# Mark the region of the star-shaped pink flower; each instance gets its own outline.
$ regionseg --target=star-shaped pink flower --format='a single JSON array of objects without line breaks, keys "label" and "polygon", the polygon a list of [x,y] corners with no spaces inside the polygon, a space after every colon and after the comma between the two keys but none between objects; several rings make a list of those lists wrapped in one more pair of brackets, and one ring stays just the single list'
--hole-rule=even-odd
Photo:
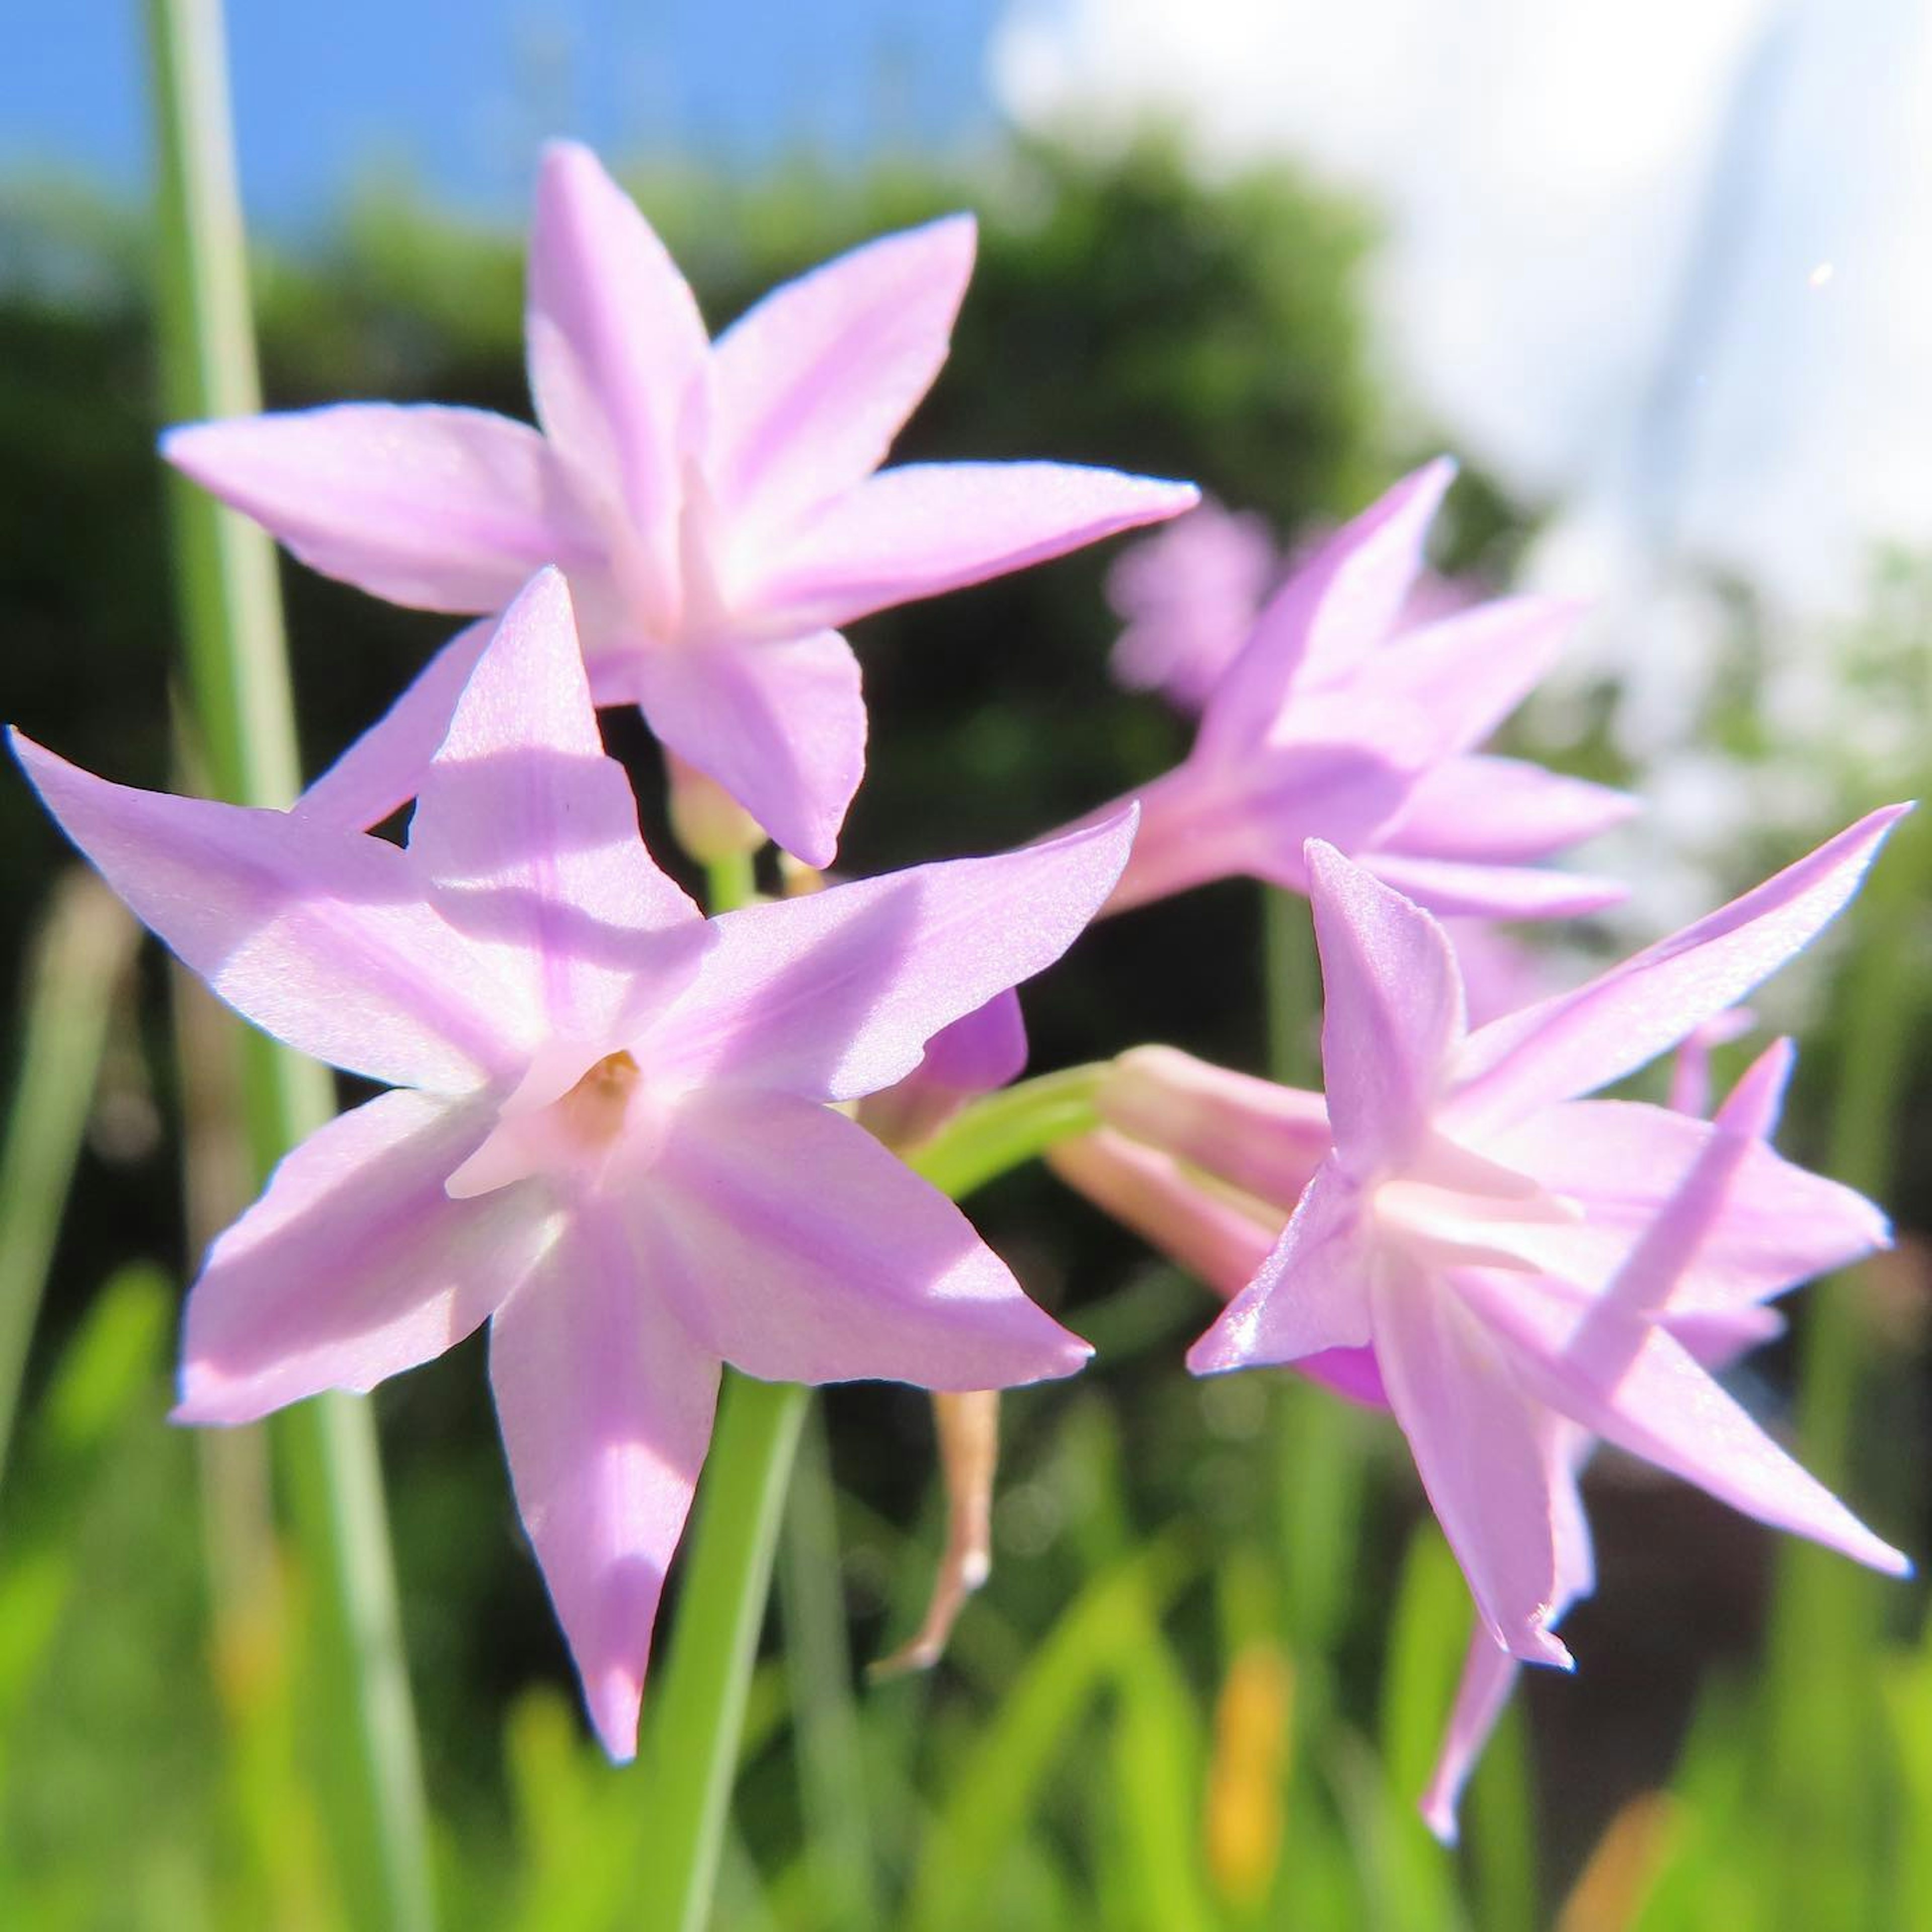
[{"label": "star-shaped pink flower", "polygon": [[363,1390],[490,1323],[490,1373],[518,1501],[608,1750],[632,1754],[656,1605],[708,1442],[721,1360],[771,1380],[891,1377],[941,1390],[992,1388],[1072,1372],[1090,1352],[1034,1305],[958,1210],[832,1107],[903,1078],[937,1032],[1058,956],[1114,884],[1132,831],[1124,822],[1050,848],[921,868],[704,920],[645,852],[625,774],[602,753],[562,578],[546,572],[512,604],[466,686],[420,791],[406,849],[308,817],[142,792],[106,783],[16,736],[15,748],[50,809],[133,909],[223,998],[280,1040],[394,1089],[338,1118],[286,1156],[259,1202],[213,1244],[188,1300],[179,1419],[242,1423],[326,1388]]},{"label": "star-shaped pink flower", "polygon": [[[637,704],[667,746],[723,785],[778,842],[812,866],[826,866],[865,761],[866,718],[857,664],[838,628],[865,614],[998,575],[1192,506],[1192,486],[1041,461],[878,466],[941,364],[974,257],[975,224],[962,215],[873,242],[776,290],[711,343],[688,286],[649,224],[585,148],[560,142],[544,154],[530,248],[526,314],[529,372],[540,429],[470,409],[356,404],[189,426],[164,439],[168,459],[228,502],[258,520],[310,566],[398,603],[455,613],[500,610],[536,568],[555,563],[568,576],[595,701]],[[485,634],[462,633],[327,789],[334,815],[368,826],[410,798]]]},{"label": "star-shaped pink flower", "polygon": [[1624,794],[1477,750],[1548,670],[1575,614],[1558,601],[1526,596],[1478,605],[1418,626],[1404,622],[1428,524],[1454,473],[1442,459],[1410,476],[1327,542],[1277,592],[1208,698],[1194,746],[1182,764],[1138,791],[1144,814],[1133,855],[1111,909],[1124,910],[1220,878],[1248,874],[1305,892],[1304,842],[1323,839],[1435,912],[1508,918],[1556,916],[1598,908],[1624,896],[1616,882],[1540,868],[1535,863],[1628,817],[1634,804]]},{"label": "star-shaped pink flower", "polygon": [[[1772,1442],[1708,1375],[1689,1342],[1760,1319],[1767,1298],[1886,1242],[1884,1218],[1860,1196],[1780,1160],[1759,1138],[1646,1104],[1578,1098],[1644,1064],[1729,1006],[1814,936],[1850,897],[1897,809],[1877,812],[1750,894],[1580,988],[1468,1032],[1453,952],[1434,919],[1330,847],[1311,841],[1307,860],[1325,986],[1323,1052],[1333,1146],[1266,1263],[1188,1358],[1198,1373],[1297,1360],[1328,1349],[1368,1347],[1490,1638],[1525,1660],[1568,1664],[1550,1624],[1577,1586],[1563,1522],[1571,1425],[1679,1474],[1747,1513],[1895,1573],[1909,1566]],[[1676,1217],[1695,1208],[1696,1241],[1676,1241]]]}]

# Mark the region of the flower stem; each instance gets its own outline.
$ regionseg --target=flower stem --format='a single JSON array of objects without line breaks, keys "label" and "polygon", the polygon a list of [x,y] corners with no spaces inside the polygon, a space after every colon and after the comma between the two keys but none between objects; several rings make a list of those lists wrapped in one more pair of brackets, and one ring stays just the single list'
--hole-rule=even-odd
[{"label": "flower stem", "polygon": [[[296,1539],[321,1594],[330,1680],[340,1688],[322,1706],[343,1714],[338,1755],[347,1768],[336,1796],[344,1892],[357,1923],[416,1932],[433,1924],[426,1819],[371,1412],[356,1398],[329,1395],[290,1412],[278,1421],[275,1441],[290,1483]],[[148,11],[160,190],[158,316],[166,410],[172,419],[246,415],[260,404],[232,148],[220,0],[150,0]],[[249,805],[285,806],[298,792],[299,768],[273,550],[263,534],[177,479],[170,500],[178,592],[200,755],[218,796]],[[244,1071],[250,1157],[260,1178],[292,1144],[332,1116],[334,1096],[328,1071],[252,1034],[244,1036]]]},{"label": "flower stem", "polygon": [[1036,1157],[1060,1140],[1092,1130],[1099,1124],[1094,1098],[1105,1066],[1092,1063],[1041,1076],[986,1096],[966,1107],[933,1138],[904,1155],[909,1167],[956,1201],[1024,1161]]},{"label": "flower stem", "polygon": [[749,1686],[770,1582],[784,1496],[810,1393],[800,1385],[764,1383],[727,1369],[665,1668],[656,1695],[647,1739],[652,1852],[642,1922],[649,1932],[701,1932],[709,1920]]}]

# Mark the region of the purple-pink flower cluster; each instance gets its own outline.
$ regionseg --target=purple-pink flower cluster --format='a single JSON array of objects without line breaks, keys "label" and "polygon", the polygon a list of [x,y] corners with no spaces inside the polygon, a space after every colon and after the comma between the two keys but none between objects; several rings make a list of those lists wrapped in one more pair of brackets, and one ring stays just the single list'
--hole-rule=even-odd
[{"label": "purple-pink flower cluster", "polygon": [[[1256,525],[1204,511],[1115,568],[1124,672],[1199,711],[1193,748],[1172,771],[1032,847],[702,914],[645,850],[628,778],[604,751],[593,706],[635,704],[669,756],[808,868],[827,866],[865,764],[867,722],[847,622],[1189,510],[1192,486],[1049,462],[880,466],[943,361],[973,260],[969,217],[884,237],[775,291],[716,340],[650,225],[585,149],[560,144],[543,160],[530,258],[526,338],[536,427],[465,410],[362,404],[175,430],[168,458],[321,570],[396,602],[476,616],[289,812],[133,791],[14,740],[46,807],[130,905],[223,998],[275,1038],[387,1088],[310,1137],[211,1250],[188,1298],[178,1419],[242,1423],[325,1388],[364,1390],[489,1324],[490,1376],[517,1500],[608,1750],[633,1752],[657,1604],[704,1459],[722,1364],[772,1381],[889,1378],[949,1392],[995,1389],[1077,1371],[1090,1350],[1034,1304],[955,1205],[898,1157],[1024,1065],[1016,986],[1056,962],[1092,918],[1240,874],[1307,896],[1323,964],[1322,1093],[1298,1093],[1150,1046],[1124,1052],[1094,1086],[1094,1118],[1050,1150],[1060,1174],[1198,1273],[1228,1304],[1187,1357],[1197,1374],[1289,1365],[1394,1416],[1469,1585],[1478,1627],[1426,1814],[1439,1833],[1520,1663],[1570,1664],[1555,1626],[1593,1580],[1579,1474],[1598,1439],[1655,1462],[1757,1517],[1894,1573],[1906,1566],[1760,1429],[1712,1372],[1777,1328],[1776,1297],[1887,1240],[1870,1203],[1781,1159],[1768,1144],[1792,1054],[1773,1046],[1706,1119],[1706,1054],[1747,994],[1844,907],[1900,807],[1874,814],[1726,908],[1577,988],[1518,1004],[1485,991],[1478,1024],[1444,921],[1560,916],[1606,905],[1621,888],[1545,862],[1627,814],[1627,796],[1484,748],[1559,652],[1571,612],[1540,598],[1418,607],[1424,538],[1452,470],[1430,464],[1335,533],[1271,591],[1275,554]],[[1673,1048],[1682,1053],[1674,1106],[1592,1096]],[[1466,942],[1493,987],[1523,974],[1480,926]],[[413,800],[406,845],[367,830]]]}]

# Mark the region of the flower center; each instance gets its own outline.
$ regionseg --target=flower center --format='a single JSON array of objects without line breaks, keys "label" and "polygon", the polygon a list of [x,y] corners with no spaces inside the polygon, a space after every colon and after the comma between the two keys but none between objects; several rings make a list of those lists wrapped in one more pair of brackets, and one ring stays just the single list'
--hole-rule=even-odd
[{"label": "flower center", "polygon": [[650,1114],[641,1069],[628,1051],[619,1050],[598,1059],[562,1094],[556,1094],[541,1058],[520,1090],[504,1103],[494,1127],[476,1150],[449,1176],[445,1187],[452,1198],[471,1198],[540,1173],[590,1190],[599,1185],[620,1143],[634,1142],[646,1156]]}]

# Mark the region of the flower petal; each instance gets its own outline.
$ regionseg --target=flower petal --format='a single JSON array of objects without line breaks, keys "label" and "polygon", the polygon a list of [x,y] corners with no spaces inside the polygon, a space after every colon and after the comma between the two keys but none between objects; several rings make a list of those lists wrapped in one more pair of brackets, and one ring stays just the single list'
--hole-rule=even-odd
[{"label": "flower petal", "polygon": [[1810,1538],[1890,1574],[1908,1574],[1910,1562],[1880,1539],[1774,1443],[1664,1328],[1632,1316],[1627,1347],[1618,1352],[1613,1374],[1596,1348],[1586,1364],[1572,1358],[1570,1347],[1593,1305],[1569,1306],[1556,1297],[1521,1292],[1519,1278],[1504,1279],[1484,1274],[1470,1276],[1469,1298],[1486,1326],[1506,1346],[1520,1372],[1538,1397],[1595,1434],[1682,1477],[1760,1521]]},{"label": "flower petal", "polygon": [[[1362,658],[1345,686],[1316,699],[1309,709],[1323,737],[1359,736],[1409,769],[1417,770],[1466,752],[1488,737],[1548,673],[1577,616],[1574,604],[1547,597],[1521,596],[1488,602],[1412,632]],[[1357,720],[1352,732],[1345,724],[1342,712]]]},{"label": "flower petal", "polygon": [[1582,1207],[1580,1222],[1511,1228],[1509,1244],[1536,1265],[1590,1293],[1605,1288],[1719,1142],[1729,1149],[1698,1184],[1697,1237],[1648,1298],[1649,1306],[1676,1309],[1731,1308],[1768,1298],[1889,1244],[1885,1216],[1856,1191],[1790,1163],[1756,1138],[1645,1102],[1578,1100],[1540,1111],[1508,1132],[1484,1137],[1484,1152]]},{"label": "flower petal", "polygon": [[765,1379],[814,1383],[880,1377],[947,1390],[1006,1387],[1076,1372],[1092,1352],[1034,1304],[956,1206],[850,1121],[818,1104],[777,1095],[716,1095],[688,1102],[634,1203],[665,1288],[694,1334],[733,1365]]},{"label": "flower petal", "polygon": [[540,1018],[492,972],[481,952],[428,906],[410,856],[384,841],[283,812],[179,797],[115,785],[71,766],[15,732],[13,748],[50,812],[125,902],[212,990],[273,1036],[321,1060],[384,1082],[459,1091],[511,1071],[540,1032]]},{"label": "flower petal", "polygon": [[652,568],[668,583],[676,567],[682,461],[709,352],[708,338],[691,290],[649,224],[586,147],[561,140],[544,148],[539,175],[529,260],[526,324],[530,382],[539,421],[581,488],[621,511]]},{"label": "flower petal", "polygon": [[1365,1348],[1374,1338],[1369,1290],[1373,1256],[1364,1228],[1361,1196],[1332,1160],[1318,1169],[1259,1272],[1187,1354],[1186,1366],[1195,1374],[1216,1373],[1257,1365],[1292,1365],[1327,1351]]},{"label": "flower petal", "polygon": [[542,1268],[497,1311],[490,1331],[490,1372],[518,1505],[580,1675],[593,1724],[606,1751],[619,1762],[634,1756],[642,1689],[664,1576],[682,1532],[710,1435],[718,1382],[718,1360],[685,1329],[653,1285],[655,1258],[638,1252],[616,1212],[586,1206],[570,1217]]},{"label": "flower petal", "polygon": [[944,1027],[1058,958],[1090,918],[1117,878],[1133,832],[1132,810],[1102,826],[1010,854],[931,865],[726,914],[711,922],[716,939],[691,986],[638,1044],[639,1058],[667,1082],[686,1087],[728,1083],[826,1100],[853,1099],[892,1084],[920,1064],[928,1040]]},{"label": "flower petal", "polygon": [[1444,1280],[1422,1273],[1396,1253],[1382,1252],[1372,1292],[1375,1350],[1391,1406],[1409,1442],[1428,1498],[1462,1569],[1485,1626],[1496,1643],[1522,1660],[1568,1667],[1569,1654],[1548,1628],[1561,1611],[1552,1475],[1546,1451],[1547,1421],[1480,1321]]},{"label": "flower petal", "polygon": [[1376,845],[1393,854],[1492,864],[1541,859],[1595,836],[1628,819],[1640,807],[1631,796],[1592,782],[1549,771],[1528,761],[1480,754],[1450,757],[1417,777],[1399,816],[1378,833]]},{"label": "flower petal", "polygon": [[1620,903],[1628,897],[1629,887],[1621,880],[1587,874],[1514,865],[1465,864],[1371,850],[1356,855],[1364,868],[1437,916],[1522,920],[1578,916]]},{"label": "flower petal", "polygon": [[742,534],[767,541],[800,515],[863,480],[882,462],[895,435],[934,380],[948,351],[950,332],[972,268],[976,230],[972,216],[960,214],[869,242],[772,291],[718,339],[714,352],[714,384],[707,466],[716,501]]},{"label": "flower petal", "polygon": [[506,1190],[483,1200],[453,1202],[443,1190],[446,1178],[483,1139],[494,1118],[488,1103],[443,1100],[393,1090],[335,1118],[301,1143],[276,1168],[261,1198],[214,1243],[187,1303],[178,1421],[244,1423],[327,1388],[360,1391],[444,1352],[480,1325],[530,1272],[555,1233],[542,1199],[532,1190]]},{"label": "flower petal", "polygon": [[437,749],[446,735],[459,696],[496,628],[492,621],[470,625],[440,648],[379,721],[363,733],[327,770],[308,787],[292,809],[311,819],[347,830],[372,829],[416,796]]},{"label": "flower petal", "polygon": [[1322,1048],[1328,1109],[1338,1159],[1346,1171],[1363,1179],[1401,1166],[1428,1136],[1434,1104],[1463,1029],[1463,999],[1460,975],[1448,937],[1433,919],[1322,842],[1311,839],[1306,849],[1311,899],[1324,982]]},{"label": "flower petal", "polygon": [[1469,1037],[1463,1052],[1459,1085],[1449,1104],[1454,1118],[1470,1124],[1521,1118],[1539,1106],[1590,1091],[1640,1067],[1740,998],[1810,940],[1852,897],[1886,832],[1910,807],[1899,805],[1877,811],[1731,904],[1573,991],[1493,1022]]},{"label": "flower petal", "polygon": [[487,950],[500,974],[548,1017],[551,1033],[603,1046],[611,1042],[620,1012],[668,998],[694,969],[705,930],[698,908],[652,862],[640,839],[629,778],[602,749],[562,576],[550,569],[536,577],[508,610],[460,696],[445,739],[424,779],[410,832],[410,855],[421,865],[442,916]]},{"label": "flower petal", "polygon": [[474,409],[364,404],[208,422],[172,429],[162,438],[162,454],[184,474],[266,527],[296,556],[315,569],[401,605],[452,612],[490,612],[502,607],[536,568],[596,556],[599,542],[576,507],[567,479],[541,436],[530,426]]},{"label": "flower petal", "polygon": [[716,780],[784,848],[814,868],[824,869],[836,856],[838,834],[864,769],[866,719],[857,662],[844,638],[832,630],[786,641],[704,646],[639,656],[629,668],[634,693],[652,730],[672,750]]},{"label": "flower petal", "polygon": [[1440,458],[1403,480],[1325,542],[1313,559],[1289,578],[1264,610],[1252,634],[1208,699],[1200,732],[1202,746],[1217,757],[1267,742],[1293,689],[1306,691],[1352,671],[1392,630],[1418,568],[1426,532],[1456,472],[1453,461]]},{"label": "flower petal", "polygon": [[1108,1124],[1255,1197],[1285,1220],[1329,1153],[1331,1142],[1326,1108],[1322,1096],[1214,1066],[1172,1047],[1136,1046],[1119,1056],[1107,1069],[1096,1096],[1096,1110]]},{"label": "flower petal", "polygon": [[745,594],[787,628],[800,631],[838,625],[870,612],[991,578],[1066,554],[1122,530],[1178,515],[1198,500],[1195,486],[1092,467],[1031,461],[905,465],[884,470],[848,492],[801,526],[755,587]]}]

